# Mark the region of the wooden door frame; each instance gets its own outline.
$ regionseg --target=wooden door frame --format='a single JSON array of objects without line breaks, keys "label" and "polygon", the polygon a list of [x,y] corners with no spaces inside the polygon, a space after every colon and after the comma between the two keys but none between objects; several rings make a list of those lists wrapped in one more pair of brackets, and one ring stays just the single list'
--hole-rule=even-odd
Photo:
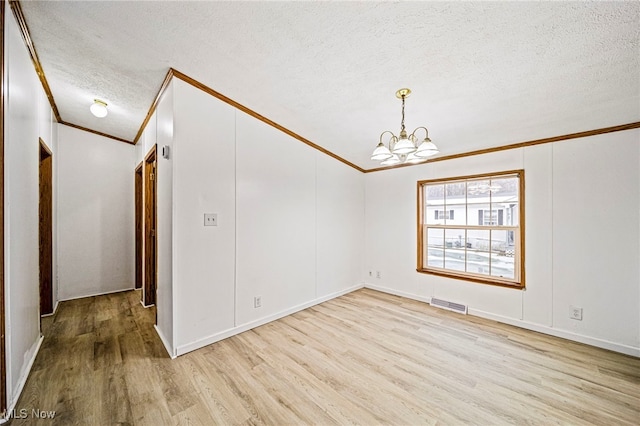
[{"label": "wooden door frame", "polygon": [[[40,217],[39,224],[39,276],[40,316],[53,314],[53,206],[53,168],[51,163],[49,172],[45,177],[50,192],[46,206],[42,206],[43,198],[43,178],[41,169],[44,161],[53,161],[53,153],[40,137],[39,142],[39,210]],[[43,251],[43,240],[47,238],[46,244],[49,248],[45,254]],[[42,221],[43,212],[51,217],[49,221]],[[48,229],[43,229],[43,224],[48,224]],[[48,280],[48,288],[44,285]],[[43,274],[48,273],[48,278]],[[44,270],[47,265],[47,271]]]},{"label": "wooden door frame", "polygon": [[141,289],[143,286],[143,278],[144,246],[143,242],[144,238],[144,220],[143,199],[144,195],[143,174],[143,162],[140,162],[134,171],[135,213],[135,285],[135,289]]},{"label": "wooden door frame", "polygon": [[[156,162],[155,175],[157,175],[157,145],[154,145],[145,157],[144,162],[144,211],[145,216],[144,225],[145,237],[144,241],[145,249],[144,297],[143,304],[146,308],[156,304],[157,278],[157,182],[157,176],[151,175],[150,165]],[[152,211],[148,212],[147,203],[153,196],[153,204]],[[153,257],[154,270],[152,271],[147,267],[151,257]],[[151,186],[149,183],[151,179],[155,180],[153,186],[155,189],[151,195]],[[152,215],[153,223],[156,230],[151,229],[149,215]]]}]

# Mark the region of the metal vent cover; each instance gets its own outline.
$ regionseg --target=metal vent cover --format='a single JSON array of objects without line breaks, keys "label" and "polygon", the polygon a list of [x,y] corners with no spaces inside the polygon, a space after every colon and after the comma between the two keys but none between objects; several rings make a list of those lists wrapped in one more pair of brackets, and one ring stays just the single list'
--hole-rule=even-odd
[{"label": "metal vent cover", "polygon": [[462,304],[452,302],[440,299],[435,298],[431,298],[430,305],[436,307],[447,310],[467,315],[467,306]]}]

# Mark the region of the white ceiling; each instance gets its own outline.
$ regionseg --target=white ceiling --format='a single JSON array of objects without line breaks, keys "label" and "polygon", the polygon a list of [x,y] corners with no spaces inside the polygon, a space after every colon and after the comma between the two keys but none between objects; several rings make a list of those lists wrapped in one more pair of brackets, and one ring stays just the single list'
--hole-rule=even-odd
[{"label": "white ceiling", "polygon": [[[379,166],[368,158],[383,130],[399,131],[400,103],[393,94],[401,87],[410,87],[413,93],[407,101],[406,127],[428,126],[431,138],[445,155],[640,121],[640,2],[183,2],[70,2],[22,0],[21,6],[62,120],[133,141],[170,66],[365,169]],[[95,119],[87,109],[95,97],[106,100],[111,111],[106,119]]]}]

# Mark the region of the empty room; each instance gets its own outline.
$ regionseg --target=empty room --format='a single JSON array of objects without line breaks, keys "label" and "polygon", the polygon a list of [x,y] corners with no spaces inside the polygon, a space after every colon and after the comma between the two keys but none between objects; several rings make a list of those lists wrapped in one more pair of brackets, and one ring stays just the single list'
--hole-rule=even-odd
[{"label": "empty room", "polygon": [[219,1],[1,1],[0,226],[0,424],[25,425],[347,425],[521,425],[640,425],[640,2]]}]

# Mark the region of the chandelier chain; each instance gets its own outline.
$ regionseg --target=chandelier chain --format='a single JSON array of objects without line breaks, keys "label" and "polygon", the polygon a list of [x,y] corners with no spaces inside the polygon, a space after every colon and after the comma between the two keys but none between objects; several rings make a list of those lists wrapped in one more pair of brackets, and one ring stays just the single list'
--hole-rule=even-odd
[{"label": "chandelier chain", "polygon": [[401,131],[405,131],[405,126],[404,122],[405,118],[405,95],[402,95],[402,112],[401,127]]},{"label": "chandelier chain", "polygon": [[[412,133],[408,135],[405,126],[405,107],[406,99],[412,91],[407,88],[400,88],[396,93],[396,98],[401,99],[402,103],[401,127],[400,134],[396,136],[392,131],[387,130],[382,133],[378,144],[371,155],[372,160],[381,161],[381,166],[390,166],[395,164],[408,163],[414,164],[427,161],[427,157],[437,154],[439,151],[437,147],[429,138],[427,127],[422,126],[415,128]],[[415,134],[419,131],[424,131],[425,135],[421,141]],[[386,146],[383,140],[384,136],[388,134],[388,140]]]}]

